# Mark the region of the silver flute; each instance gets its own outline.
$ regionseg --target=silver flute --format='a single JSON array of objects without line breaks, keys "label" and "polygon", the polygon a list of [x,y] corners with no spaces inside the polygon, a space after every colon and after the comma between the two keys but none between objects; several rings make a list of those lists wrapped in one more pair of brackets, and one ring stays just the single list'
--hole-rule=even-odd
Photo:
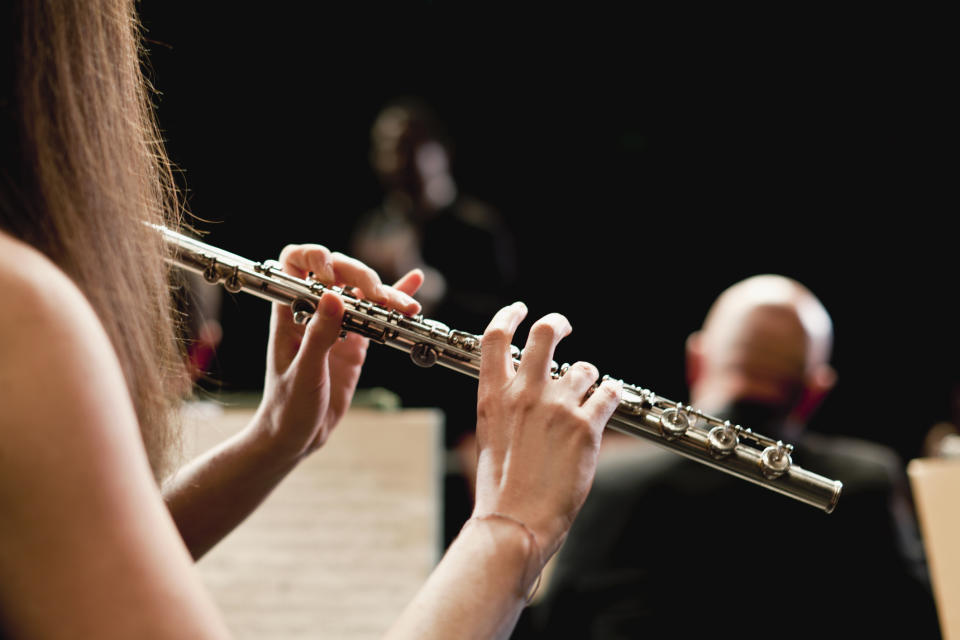
[{"label": "silver flute", "polygon": [[[306,323],[316,310],[319,299],[325,291],[333,291],[342,297],[346,308],[341,330],[358,334],[407,353],[416,365],[426,368],[437,364],[475,378],[479,377],[481,354],[481,336],[451,329],[442,323],[419,315],[408,316],[354,295],[349,288],[329,287],[311,279],[301,279],[285,273],[277,261],[255,262],[163,227],[156,227],[164,236],[170,251],[167,259],[173,265],[202,275],[207,282],[222,285],[228,292],[243,292],[291,307],[295,322]],[[843,484],[804,469],[792,462],[793,446],[706,414],[688,405],[666,399],[647,389],[624,383],[621,401],[606,427],[627,434],[649,440],[683,456],[832,513],[839,499]],[[552,375],[563,376],[569,365],[552,364]],[[515,365],[519,365],[521,350],[511,345]]]}]

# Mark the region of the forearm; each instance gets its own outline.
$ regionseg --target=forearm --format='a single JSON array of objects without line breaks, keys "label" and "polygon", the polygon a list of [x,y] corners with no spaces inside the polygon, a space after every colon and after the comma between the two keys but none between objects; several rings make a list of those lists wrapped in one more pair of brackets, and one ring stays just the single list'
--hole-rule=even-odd
[{"label": "forearm", "polygon": [[163,487],[164,498],[183,539],[195,560],[200,558],[253,512],[280,482],[296,466],[297,458],[279,456],[251,425],[193,460],[178,471]]},{"label": "forearm", "polygon": [[509,637],[527,601],[527,595],[535,582],[546,558],[541,558],[539,549],[521,525],[500,519],[486,519],[469,522],[448,550],[429,578],[387,634],[389,640],[412,638],[422,639],[471,638],[484,639]]}]

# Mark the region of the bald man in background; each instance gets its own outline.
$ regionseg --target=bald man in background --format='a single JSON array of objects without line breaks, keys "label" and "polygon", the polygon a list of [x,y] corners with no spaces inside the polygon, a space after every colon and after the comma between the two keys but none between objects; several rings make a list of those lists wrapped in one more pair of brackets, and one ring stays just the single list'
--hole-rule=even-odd
[{"label": "bald man in background", "polygon": [[[820,435],[806,430],[807,423],[838,377],[829,364],[833,338],[831,318],[818,299],[801,284],[783,277],[765,274],[739,282],[718,296],[701,327],[687,341],[687,374],[692,406],[764,435],[795,444],[794,463],[845,484],[836,512],[829,514],[640,441],[605,437],[607,450],[592,491],[560,554],[542,601],[528,611],[519,637],[598,639],[637,638],[685,638],[732,634],[752,638],[940,638],[939,630],[902,462],[891,449],[861,440]],[[867,412],[850,419],[876,419]]]}]

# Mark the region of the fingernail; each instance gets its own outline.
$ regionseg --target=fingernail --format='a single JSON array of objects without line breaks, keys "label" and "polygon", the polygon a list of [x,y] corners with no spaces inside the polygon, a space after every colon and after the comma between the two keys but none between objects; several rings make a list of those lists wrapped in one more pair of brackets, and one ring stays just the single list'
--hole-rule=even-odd
[{"label": "fingernail", "polygon": [[519,310],[526,310],[527,308],[525,304],[521,301],[515,301],[511,306],[516,308]]}]

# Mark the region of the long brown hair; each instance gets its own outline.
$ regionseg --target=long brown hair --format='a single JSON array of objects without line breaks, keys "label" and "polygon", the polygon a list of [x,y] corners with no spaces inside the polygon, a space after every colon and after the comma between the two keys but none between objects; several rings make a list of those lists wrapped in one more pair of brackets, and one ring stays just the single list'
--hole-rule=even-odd
[{"label": "long brown hair", "polygon": [[6,205],[0,208],[0,227],[42,251],[74,280],[97,312],[120,359],[154,473],[160,479],[168,470],[180,438],[173,408],[188,386],[176,337],[162,240],[142,222],[178,225],[180,213],[171,166],[164,149],[151,102],[151,91],[142,71],[142,46],[133,0],[25,0],[13,3],[7,67],[9,81],[4,89],[4,143],[12,142],[2,154],[0,196],[6,191]]}]

